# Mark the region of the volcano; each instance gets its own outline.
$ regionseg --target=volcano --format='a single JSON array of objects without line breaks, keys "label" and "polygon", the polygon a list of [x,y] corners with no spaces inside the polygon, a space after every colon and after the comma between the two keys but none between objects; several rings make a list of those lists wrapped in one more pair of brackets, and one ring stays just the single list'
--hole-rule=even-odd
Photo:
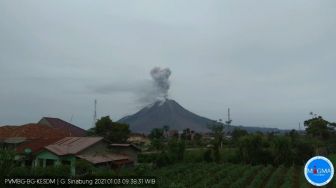
[{"label": "volcano", "polygon": [[117,122],[129,124],[132,132],[148,133],[154,128],[161,128],[167,124],[171,130],[176,130],[181,131],[187,128],[199,132],[205,132],[209,131],[207,128],[207,124],[211,123],[213,120],[200,116],[191,112],[184,108],[179,104],[175,101],[170,99],[164,99],[166,100],[156,102],[150,105],[145,107],[133,115],[127,116]]}]

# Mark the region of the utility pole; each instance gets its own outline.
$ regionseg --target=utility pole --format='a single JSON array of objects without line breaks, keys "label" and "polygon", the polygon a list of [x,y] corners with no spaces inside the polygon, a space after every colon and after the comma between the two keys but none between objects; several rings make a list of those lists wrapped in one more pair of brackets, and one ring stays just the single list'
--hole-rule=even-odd
[{"label": "utility pole", "polygon": [[95,98],[94,103],[94,109],[93,122],[93,126],[94,128],[97,120],[97,101]]}]

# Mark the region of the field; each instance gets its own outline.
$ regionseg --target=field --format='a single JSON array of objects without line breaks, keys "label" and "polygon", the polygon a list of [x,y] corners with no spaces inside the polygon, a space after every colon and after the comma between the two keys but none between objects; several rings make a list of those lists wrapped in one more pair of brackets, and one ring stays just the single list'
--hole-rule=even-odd
[{"label": "field", "polygon": [[[203,188],[207,187],[222,188],[242,188],[247,187],[256,188],[260,187],[273,188],[300,188],[311,187],[304,177],[303,172],[303,167],[299,166],[295,166],[287,167],[283,166],[275,167],[270,165],[266,166],[260,165],[255,166],[238,164],[231,164],[227,163],[225,164],[203,163],[192,163],[188,164],[184,163],[158,169],[151,172],[151,175],[158,176],[159,187],[184,187]],[[327,187],[336,187],[335,179]]]}]

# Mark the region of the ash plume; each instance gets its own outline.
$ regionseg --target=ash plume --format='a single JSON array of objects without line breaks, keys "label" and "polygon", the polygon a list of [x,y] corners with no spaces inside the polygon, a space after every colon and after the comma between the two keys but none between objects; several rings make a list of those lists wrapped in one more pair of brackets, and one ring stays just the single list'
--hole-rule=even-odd
[{"label": "ash plume", "polygon": [[165,68],[155,67],[149,72],[153,80],[140,80],[129,82],[115,82],[111,83],[103,84],[99,86],[88,86],[89,89],[95,93],[107,95],[121,93],[129,93],[135,97],[135,101],[140,105],[137,107],[141,108],[148,105],[158,101],[163,101],[168,98],[168,91],[170,87],[170,83],[169,78],[171,74],[171,70],[169,68]]},{"label": "ash plume", "polygon": [[154,100],[163,100],[168,98],[168,91],[170,87],[170,83],[169,78],[171,74],[171,70],[169,68],[165,68],[155,67],[150,72],[151,75],[153,79],[154,83],[155,90],[154,91],[154,96],[156,96],[156,99]]}]

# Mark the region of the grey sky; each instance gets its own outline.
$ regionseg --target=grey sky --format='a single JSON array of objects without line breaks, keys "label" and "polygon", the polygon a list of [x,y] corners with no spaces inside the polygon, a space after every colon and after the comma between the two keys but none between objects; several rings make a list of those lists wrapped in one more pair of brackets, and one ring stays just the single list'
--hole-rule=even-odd
[{"label": "grey sky", "polygon": [[232,109],[233,123],[249,126],[263,126],[283,128],[297,128],[298,123],[308,118],[310,110],[320,114],[330,121],[336,121],[335,91],[336,27],[336,0],[290,0],[274,1],[264,0],[240,1],[236,0],[168,1],[151,0],[135,1],[124,0],[116,1],[91,0],[25,1],[0,0],[0,125],[36,122],[43,116],[53,116],[69,121],[73,114],[73,123],[87,129],[92,125],[93,107],[93,100],[98,98],[98,116],[109,115],[115,120],[135,112],[143,105],[140,101],[151,78],[149,72],[155,66],[168,67],[172,70],[170,96],[186,108],[200,115],[214,119],[225,118],[228,106]]}]

